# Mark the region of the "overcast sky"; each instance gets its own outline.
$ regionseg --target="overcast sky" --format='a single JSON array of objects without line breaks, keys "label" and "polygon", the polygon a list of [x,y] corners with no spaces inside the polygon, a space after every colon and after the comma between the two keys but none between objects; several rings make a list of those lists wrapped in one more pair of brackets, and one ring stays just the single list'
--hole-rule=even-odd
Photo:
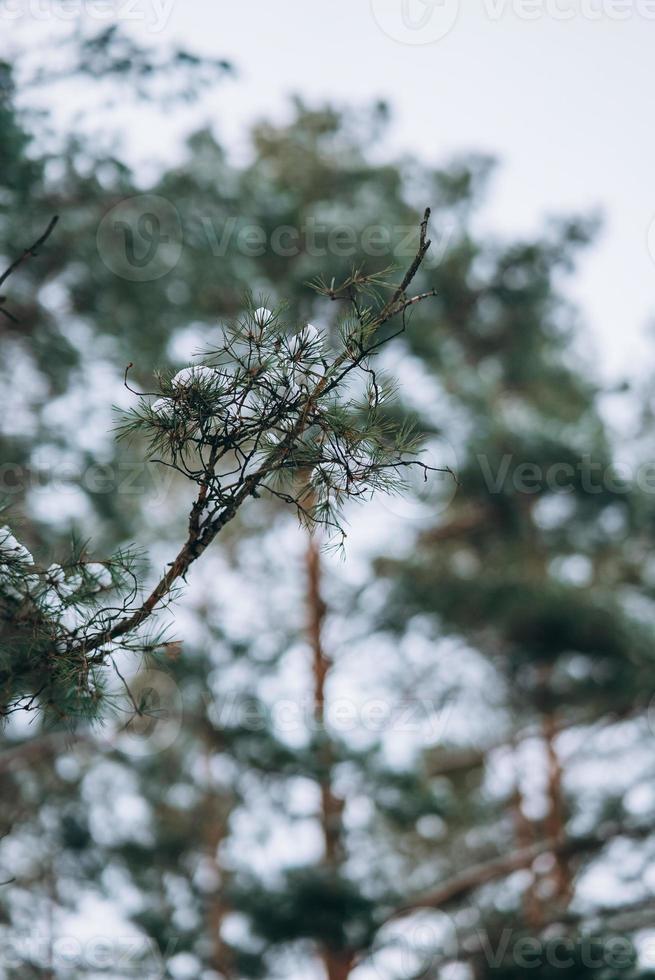
[{"label": "overcast sky", "polygon": [[66,27],[61,11],[83,10],[89,22],[107,23],[107,9],[144,40],[164,44],[182,41],[206,53],[230,58],[238,69],[239,79],[219,88],[187,119],[128,128],[126,150],[137,159],[174,156],[181,128],[209,119],[236,150],[251,119],[266,114],[283,115],[289,94],[361,104],[382,97],[389,101],[396,116],[389,150],[411,151],[434,163],[465,149],[494,153],[503,161],[484,220],[489,227],[502,231],[534,230],[544,214],[602,208],[606,221],[602,239],[585,260],[574,288],[593,333],[589,356],[611,376],[647,369],[654,346],[647,341],[646,328],[655,307],[655,263],[648,246],[649,225],[655,214],[655,131],[651,105],[655,82],[655,0],[465,0],[354,0],[332,0],[328,3],[283,0],[0,0],[0,12],[17,36]]}]

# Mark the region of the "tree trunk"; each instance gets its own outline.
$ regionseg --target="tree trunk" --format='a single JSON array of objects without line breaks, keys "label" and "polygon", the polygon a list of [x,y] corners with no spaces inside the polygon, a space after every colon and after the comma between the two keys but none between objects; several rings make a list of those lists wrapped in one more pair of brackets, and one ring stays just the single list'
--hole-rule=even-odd
[{"label": "tree trunk", "polygon": [[[523,797],[517,775],[515,791],[512,798],[512,809],[514,821],[516,845],[519,850],[527,849],[536,843],[533,823],[525,814],[522,807]],[[523,912],[526,924],[530,929],[538,929],[543,923],[543,916],[540,902],[535,889],[536,882],[533,878],[523,896]]]},{"label": "tree trunk", "polygon": [[338,952],[330,951],[323,951],[322,958],[327,980],[349,980],[350,975],[354,965],[354,958],[352,954],[342,951]]},{"label": "tree trunk", "polygon": [[[545,714],[543,721],[543,734],[547,756],[549,809],[545,824],[547,837],[564,840],[566,820],[562,786],[562,766],[555,745],[557,726],[556,715],[552,711]],[[561,852],[555,855],[555,867],[552,877],[554,889],[553,900],[567,905],[572,896],[572,888],[571,875],[566,855]]]},{"label": "tree trunk", "polygon": [[211,772],[210,768],[211,748],[207,747],[206,766],[209,786],[203,802],[202,822],[203,822],[204,853],[212,869],[220,880],[216,889],[208,895],[205,908],[205,919],[207,931],[211,944],[211,968],[227,980],[234,976],[232,960],[229,948],[224,942],[221,933],[223,919],[230,909],[223,899],[224,883],[224,872],[218,860],[218,850],[228,831],[229,805],[226,812],[226,801],[211,789]]},{"label": "tree trunk", "polygon": [[[326,609],[321,593],[321,575],[320,552],[315,538],[310,535],[306,554],[307,588],[308,632],[312,656],[313,693],[313,715],[315,727],[318,734],[320,778],[320,812],[319,816],[324,842],[324,865],[337,872],[344,857],[342,819],[344,803],[333,791],[332,780],[333,755],[331,741],[325,725],[325,686],[331,663],[323,647],[322,632]],[[325,969],[327,980],[348,980],[354,964],[353,954],[349,951],[323,948],[320,955]]]}]

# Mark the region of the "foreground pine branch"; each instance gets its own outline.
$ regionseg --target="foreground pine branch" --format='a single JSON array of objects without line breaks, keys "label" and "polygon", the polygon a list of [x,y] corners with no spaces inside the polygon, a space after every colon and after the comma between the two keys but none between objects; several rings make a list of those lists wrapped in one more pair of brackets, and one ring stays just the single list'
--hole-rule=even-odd
[{"label": "foreground pine branch", "polygon": [[[170,377],[158,377],[158,392],[139,394],[139,403],[124,420],[121,436],[145,436],[149,458],[175,470],[197,487],[189,512],[187,537],[165,573],[146,597],[141,599],[133,577],[132,555],[119,555],[90,569],[80,556],[67,567],[39,570],[8,530],[5,543],[0,542],[0,592],[5,630],[17,647],[29,637],[28,649],[16,669],[16,657],[4,657],[0,711],[47,709],[66,718],[94,711],[102,699],[104,673],[118,650],[148,651],[164,643],[162,633],[144,634],[144,624],[173,597],[192,566],[249,498],[267,493],[294,507],[301,521],[309,527],[323,526],[337,547],[344,542],[343,507],[348,500],[367,498],[377,490],[398,491],[406,467],[430,468],[419,460],[419,440],[409,426],[390,423],[378,408],[392,388],[373,366],[373,358],[383,345],[406,329],[408,310],[434,293],[407,294],[429,247],[427,210],[421,223],[417,253],[398,286],[358,269],[341,285],[315,283],[318,292],[343,304],[338,344],[332,348],[310,323],[293,332],[280,310],[248,309],[223,335],[221,343],[198,364]],[[380,329],[395,317],[400,323],[391,332]]]}]

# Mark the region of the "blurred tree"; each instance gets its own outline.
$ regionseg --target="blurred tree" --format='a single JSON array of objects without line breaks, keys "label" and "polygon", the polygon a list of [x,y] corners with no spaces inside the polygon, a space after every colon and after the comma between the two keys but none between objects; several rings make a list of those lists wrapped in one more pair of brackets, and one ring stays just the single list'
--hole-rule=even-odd
[{"label": "blurred tree", "polygon": [[[391,589],[379,624],[402,634],[417,616],[431,635],[452,634],[464,653],[467,643],[493,666],[497,696],[503,709],[502,731],[470,758],[464,753],[458,779],[484,765],[485,823],[450,825],[444,843],[446,863],[455,883],[465,867],[480,863],[480,886],[496,875],[526,869],[506,885],[501,916],[497,891],[476,890],[477,917],[470,918],[471,887],[442,901],[464,925],[460,942],[470,949],[476,976],[514,976],[521,966],[511,957],[524,929],[533,937],[562,936],[572,950],[570,969],[577,975],[634,975],[633,960],[614,972],[606,960],[575,952],[593,918],[570,914],[579,901],[577,887],[589,871],[589,845],[593,854],[617,834],[647,838],[652,819],[652,805],[642,813],[631,807],[628,794],[651,777],[650,764],[637,765],[628,786],[587,789],[584,778],[592,745],[610,744],[620,730],[628,738],[651,737],[648,714],[653,678],[651,592],[646,572],[652,532],[650,499],[622,472],[600,409],[600,393],[592,372],[575,345],[575,315],[557,293],[561,271],[572,271],[574,250],[589,239],[588,222],[553,223],[539,241],[505,247],[463,239],[437,269],[437,329],[418,333],[405,341],[433,379],[434,412],[424,411],[421,424],[437,432],[458,433],[459,485],[454,500],[430,517],[431,497],[424,497],[425,517],[412,556],[378,562],[378,572],[389,578]],[[481,925],[493,935],[510,926],[514,931],[504,965],[493,967],[472,938]],[[533,975],[548,976],[558,963],[545,962],[543,946]],[[441,749],[430,759],[436,773],[449,755]],[[637,849],[635,859],[648,863],[651,841]]]}]

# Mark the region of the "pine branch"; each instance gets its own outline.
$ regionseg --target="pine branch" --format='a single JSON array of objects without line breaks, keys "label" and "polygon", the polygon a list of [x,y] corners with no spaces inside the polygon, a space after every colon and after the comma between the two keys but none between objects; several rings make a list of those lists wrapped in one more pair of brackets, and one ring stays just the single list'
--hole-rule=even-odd
[{"label": "pine branch", "polygon": [[[142,629],[156,611],[170,603],[192,567],[248,499],[267,491],[295,507],[299,519],[310,527],[325,526],[342,542],[346,534],[340,517],[345,501],[366,498],[376,490],[400,489],[403,469],[418,465],[426,475],[433,469],[419,459],[417,436],[406,424],[395,427],[377,413],[380,395],[390,389],[369,362],[378,349],[406,328],[405,309],[433,294],[425,292],[410,299],[406,293],[429,247],[426,211],[422,222],[418,252],[388,301],[376,310],[362,305],[357,296],[388,287],[377,277],[355,271],[342,287],[327,291],[346,300],[349,313],[342,323],[342,343],[329,357],[319,332],[309,324],[290,336],[279,315],[265,309],[249,310],[227,330],[218,349],[207,352],[208,364],[187,368],[172,377],[159,377],[160,392],[135,392],[141,401],[126,417],[120,435],[145,434],[149,457],[173,469],[196,485],[196,495],[189,511],[187,537],[163,575],[145,598],[137,601],[137,583],[129,560],[119,562],[112,584],[119,597],[112,606],[98,603],[93,581],[85,588],[83,562],[69,601],[58,594],[63,585],[48,583],[47,573],[19,567],[7,582],[40,630],[30,637],[30,656],[20,658],[22,676],[1,675],[4,715],[18,709],[39,710],[44,703],[68,719],[76,700],[96,708],[100,695],[101,669],[112,664],[116,649],[151,650],[163,641],[143,638]],[[56,224],[54,218],[43,235],[8,268],[1,282],[45,241]],[[396,334],[379,338],[379,327],[400,313],[403,324]],[[73,627],[64,624],[63,608],[73,604],[78,614]],[[15,603],[10,598],[7,615],[15,620]],[[353,395],[364,387],[362,403]]]},{"label": "pine branch", "polygon": [[[137,629],[154,611],[179,579],[184,579],[191,566],[213,541],[218,534],[234,517],[245,500],[256,495],[262,481],[274,471],[284,466],[311,420],[320,399],[337,387],[351,371],[355,370],[368,354],[370,349],[362,349],[349,365],[350,353],[347,347],[332,363],[330,374],[326,374],[320,379],[306,399],[300,417],[279,447],[265,463],[245,479],[237,492],[216,518],[200,529],[196,519],[206,500],[207,484],[203,482],[191,511],[189,536],[168,570],[139,609],[107,630],[85,641],[83,651],[87,654]],[[422,222],[419,249],[403,279],[391,300],[371,322],[371,330],[376,329],[392,316],[397,299],[403,294],[415,276],[430,245],[425,235],[430,212],[427,208]],[[399,461],[392,465],[407,466],[407,462]],[[330,378],[336,373],[337,380]],[[426,470],[430,468],[419,463]]]}]

